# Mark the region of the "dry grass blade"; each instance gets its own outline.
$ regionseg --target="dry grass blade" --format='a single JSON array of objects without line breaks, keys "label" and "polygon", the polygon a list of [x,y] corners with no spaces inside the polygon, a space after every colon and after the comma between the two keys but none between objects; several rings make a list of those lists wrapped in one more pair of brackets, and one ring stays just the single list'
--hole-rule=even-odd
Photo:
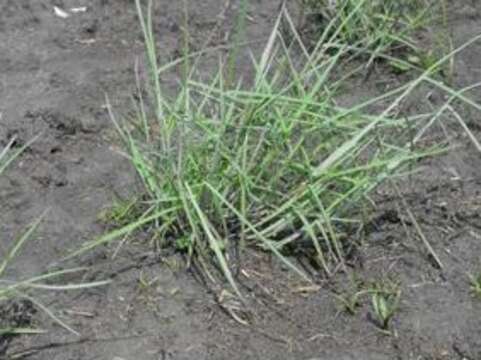
[{"label": "dry grass blade", "polygon": [[397,194],[402,203],[405,210],[414,226],[419,237],[422,241],[428,253],[432,258],[439,269],[444,269],[444,266],[439,257],[430,243],[427,239],[419,224],[414,215],[410,209],[408,204],[405,198],[402,194],[398,186],[393,184]]},{"label": "dry grass blade", "polygon": [[454,110],[451,106],[448,106],[449,111],[450,111],[466,133],[475,147],[480,153],[481,151],[481,144],[479,141],[469,128],[466,123],[459,114],[459,113]]}]

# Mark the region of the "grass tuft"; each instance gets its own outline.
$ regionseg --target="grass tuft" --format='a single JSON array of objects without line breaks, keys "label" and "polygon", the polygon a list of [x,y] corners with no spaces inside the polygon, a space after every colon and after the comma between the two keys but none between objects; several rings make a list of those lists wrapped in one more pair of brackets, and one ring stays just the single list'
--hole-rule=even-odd
[{"label": "grass tuft", "polygon": [[382,331],[389,335],[392,325],[392,320],[399,309],[399,304],[401,296],[401,289],[398,284],[389,280],[385,280],[373,284],[370,290],[374,320],[381,331]]},{"label": "grass tuft", "polygon": [[320,33],[347,44],[369,49],[375,53],[382,53],[395,50],[401,47],[414,48],[416,32],[430,24],[436,21],[443,20],[445,15],[445,1],[414,0],[301,0],[303,12],[317,19],[313,25]]},{"label": "grass tuft", "polygon": [[[126,155],[134,166],[144,185],[144,212],[128,224],[85,245],[75,255],[149,226],[163,243],[186,254],[190,262],[197,262],[213,282],[218,280],[216,275],[219,271],[242,299],[231,265],[232,254],[243,250],[248,246],[271,252],[304,281],[312,280],[290,257],[290,249],[300,244],[312,249],[313,259],[327,275],[344,265],[344,248],[350,244],[345,230],[359,223],[361,210],[369,193],[385,180],[396,174],[409,163],[438,152],[438,148],[423,149],[417,146],[429,128],[443,117],[443,111],[419,114],[401,114],[398,107],[422,84],[430,83],[446,90],[446,86],[430,78],[435,69],[469,44],[465,45],[433,63],[415,79],[397,88],[349,107],[339,106],[337,100],[342,97],[341,89],[350,89],[362,73],[343,75],[349,46],[332,37],[331,31],[342,31],[337,18],[331,21],[313,51],[307,51],[287,10],[283,7],[259,60],[254,59],[246,77],[235,81],[232,76],[231,58],[221,59],[210,80],[196,76],[198,68],[185,69],[187,63],[181,64],[184,76],[175,89],[163,89],[161,80],[165,69],[175,68],[173,64],[158,64],[150,7],[146,9],[136,0],[137,7],[146,45],[149,98],[140,97],[136,105],[136,118],[132,121],[119,122],[112,116],[125,148]],[[198,65],[200,58],[191,59],[189,54],[184,54],[185,61]],[[288,42],[282,24],[288,24],[291,35]],[[450,95],[460,99],[461,93],[449,90]]]}]

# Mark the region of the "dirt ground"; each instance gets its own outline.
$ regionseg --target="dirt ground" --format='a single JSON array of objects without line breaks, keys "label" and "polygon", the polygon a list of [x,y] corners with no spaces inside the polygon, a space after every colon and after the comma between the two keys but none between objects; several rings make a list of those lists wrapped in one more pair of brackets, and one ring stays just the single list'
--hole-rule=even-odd
[{"label": "dirt ground", "polygon": [[[481,156],[461,129],[452,129],[457,147],[443,157],[422,161],[420,174],[403,185],[402,190],[414,214],[444,266],[436,267],[415,237],[406,237],[402,217],[390,192],[379,193],[379,217],[352,266],[364,282],[386,273],[401,282],[403,291],[400,309],[394,320],[395,336],[384,336],[373,323],[368,301],[354,317],[341,312],[331,292],[346,281],[340,276],[307,293],[300,293],[290,274],[263,255],[254,253],[244,269],[252,274],[246,285],[256,298],[255,326],[241,326],[220,309],[212,294],[193,276],[161,261],[156,254],[142,246],[126,246],[115,261],[99,252],[77,261],[92,268],[85,279],[76,278],[71,281],[113,278],[111,286],[73,293],[43,293],[38,298],[81,335],[71,334],[25,304],[16,304],[16,311],[23,314],[21,322],[39,324],[49,330],[47,334],[0,339],[0,358],[57,359],[173,359],[231,359],[374,360],[403,359],[422,360],[481,359],[481,302],[470,295],[467,272],[481,271]],[[3,147],[12,136],[17,136],[17,147],[39,134],[37,139],[0,181],[0,254],[22,230],[48,208],[48,214],[32,242],[25,248],[8,274],[10,278],[32,275],[58,266],[58,260],[104,230],[97,216],[119,196],[128,196],[137,184],[133,171],[111,146],[112,127],[105,109],[105,93],[119,112],[128,111],[134,88],[134,62],[143,49],[133,0],[2,0],[0,6],[0,143]],[[189,5],[192,44],[202,43],[211,36],[211,46],[227,44],[239,1],[212,0],[191,1]],[[182,1],[157,0],[154,20],[160,48],[159,56],[166,60],[178,57],[181,46]],[[450,26],[455,43],[460,44],[481,32],[481,5],[475,0],[458,0],[450,14]],[[267,39],[279,5],[277,0],[251,0],[247,39],[257,41]],[[456,57],[455,84],[463,86],[481,81],[481,41]],[[475,135],[481,137],[480,113],[465,111],[467,121]],[[65,9],[86,6],[88,10],[63,19],[54,15],[53,6]],[[468,94],[476,101],[481,102],[481,89]],[[256,51],[261,45],[254,41],[251,46]],[[1,309],[0,315],[6,316],[8,309]]]}]

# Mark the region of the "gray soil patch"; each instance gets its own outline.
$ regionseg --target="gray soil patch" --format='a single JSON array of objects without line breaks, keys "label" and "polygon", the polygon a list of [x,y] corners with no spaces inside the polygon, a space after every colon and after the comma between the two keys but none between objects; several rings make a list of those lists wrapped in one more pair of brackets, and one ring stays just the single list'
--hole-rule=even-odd
[{"label": "gray soil patch", "polygon": [[[76,261],[93,269],[83,278],[65,279],[75,281],[112,278],[112,285],[76,293],[41,294],[39,299],[82,335],[72,335],[39,313],[35,314],[28,303],[10,304],[0,310],[0,316],[20,325],[40,324],[50,330],[47,334],[0,339],[0,358],[57,359],[251,359],[354,360],[423,359],[428,360],[481,359],[481,302],[470,295],[466,273],[481,270],[481,154],[474,148],[461,130],[452,129],[457,148],[445,156],[421,163],[422,172],[402,185],[402,191],[412,211],[443,264],[443,269],[437,268],[419,242],[406,214],[398,208],[397,196],[382,188],[377,195],[380,204],[373,225],[364,237],[350,267],[365,283],[385,274],[402,282],[403,294],[399,312],[393,321],[398,336],[385,336],[373,325],[370,303],[365,300],[354,317],[343,313],[332,295],[348,282],[342,275],[323,283],[314,291],[301,291],[296,279],[265,254],[251,253],[243,267],[251,277],[239,279],[255,301],[255,324],[250,327],[241,326],[221,310],[214,295],[192,274],[182,271],[174,260],[163,258],[141,245],[128,245],[114,261],[100,251]],[[8,274],[10,278],[23,277],[58,267],[58,260],[105,230],[97,215],[119,197],[127,197],[137,185],[133,171],[112,145],[112,129],[105,107],[105,93],[119,112],[128,111],[133,89],[135,57],[142,56],[143,47],[133,0],[3,0],[0,6],[0,144],[4,146],[13,135],[17,137],[17,147],[35,136],[40,136],[0,180],[0,255],[23,229],[47,209],[49,213],[36,235],[18,258]],[[211,46],[228,45],[239,1],[204,0],[188,2],[193,46],[209,40]],[[156,0],[155,23],[161,57],[170,60],[180,55],[181,47],[182,1]],[[455,43],[460,44],[481,32],[481,5],[474,1],[465,0],[455,3],[450,25]],[[278,0],[250,1],[248,40],[267,39],[279,5]],[[476,43],[456,58],[455,83],[461,86],[481,81],[481,43]],[[62,19],[54,15],[53,6],[64,8],[87,6],[87,11]],[[479,114],[466,111],[465,116],[475,135],[480,136]],[[475,101],[481,102],[480,90],[469,93]],[[263,45],[253,42],[254,51]]]}]

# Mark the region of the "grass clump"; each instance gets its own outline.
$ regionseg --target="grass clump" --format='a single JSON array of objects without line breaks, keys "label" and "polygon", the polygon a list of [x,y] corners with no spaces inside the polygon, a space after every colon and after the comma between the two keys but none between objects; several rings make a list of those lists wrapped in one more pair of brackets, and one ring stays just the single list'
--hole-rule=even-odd
[{"label": "grass clump", "polygon": [[374,320],[377,325],[383,332],[390,333],[392,320],[399,308],[399,304],[401,296],[401,289],[398,284],[389,280],[386,280],[373,284],[370,290]]},{"label": "grass clump", "polygon": [[336,34],[336,38],[344,43],[377,50],[384,51],[393,47],[412,42],[415,31],[424,27],[434,19],[434,14],[439,14],[443,1],[415,0],[304,0],[303,5],[311,15],[317,15],[321,24],[317,25],[323,30],[328,27],[331,34]]},{"label": "grass clump", "polygon": [[[449,35],[445,34],[447,30],[447,3],[443,0],[348,0],[302,0],[302,13],[309,13],[308,32],[312,38],[329,35],[333,41],[341,43],[353,49],[362,50],[368,58],[366,64],[370,66],[374,60],[384,60],[392,71],[396,74],[401,74],[409,72],[415,69],[426,70],[436,63],[443,55],[449,53],[452,49],[452,43]],[[442,29],[435,34],[429,34],[430,46],[426,48],[426,44],[420,42],[422,30],[427,30],[430,25],[441,25]],[[439,64],[433,73],[437,73],[443,77],[452,76],[453,64]]]},{"label": "grass clump", "polygon": [[370,299],[371,303],[371,318],[373,322],[379,330],[386,334],[391,334],[392,326],[392,320],[399,308],[399,304],[401,296],[401,286],[396,282],[385,277],[366,285],[361,281],[354,279],[350,287],[339,293],[333,294],[341,310],[349,315],[356,315],[364,303],[364,299]]},{"label": "grass clump", "polygon": [[[112,116],[125,147],[126,155],[134,166],[144,185],[144,212],[128,224],[82,247],[75,255],[129,234],[138,229],[149,227],[164,246],[176,248],[186,254],[190,262],[195,261],[212,281],[218,281],[216,274],[220,271],[241,298],[231,264],[234,255],[249,246],[272,252],[276,257],[307,282],[312,280],[288,257],[290,248],[298,243],[313,249],[313,259],[326,274],[331,274],[343,264],[346,239],[341,236],[345,228],[357,223],[359,211],[371,191],[380,183],[400,170],[407,163],[428,155],[431,151],[417,151],[415,145],[430,126],[442,116],[443,111],[415,115],[397,114],[397,108],[419,85],[429,79],[430,68],[414,80],[398,88],[349,108],[339,106],[336,101],[339,89],[348,86],[352,78],[338,74],[343,68],[343,59],[348,50],[337,43],[333,45],[337,52],[332,57],[328,32],[324,34],[312,53],[303,44],[287,11],[282,9],[260,59],[252,61],[251,78],[237,83],[225,80],[232,71],[221,57],[217,68],[209,82],[197,75],[199,57],[192,56],[186,48],[181,66],[183,75],[177,89],[162,89],[160,77],[180,62],[159,66],[151,22],[151,8],[145,9],[136,1],[146,44],[146,55],[149,72],[149,98],[140,97],[136,103],[136,116],[133,121],[120,123]],[[279,27],[285,20],[290,26],[293,42],[288,44]]]}]

